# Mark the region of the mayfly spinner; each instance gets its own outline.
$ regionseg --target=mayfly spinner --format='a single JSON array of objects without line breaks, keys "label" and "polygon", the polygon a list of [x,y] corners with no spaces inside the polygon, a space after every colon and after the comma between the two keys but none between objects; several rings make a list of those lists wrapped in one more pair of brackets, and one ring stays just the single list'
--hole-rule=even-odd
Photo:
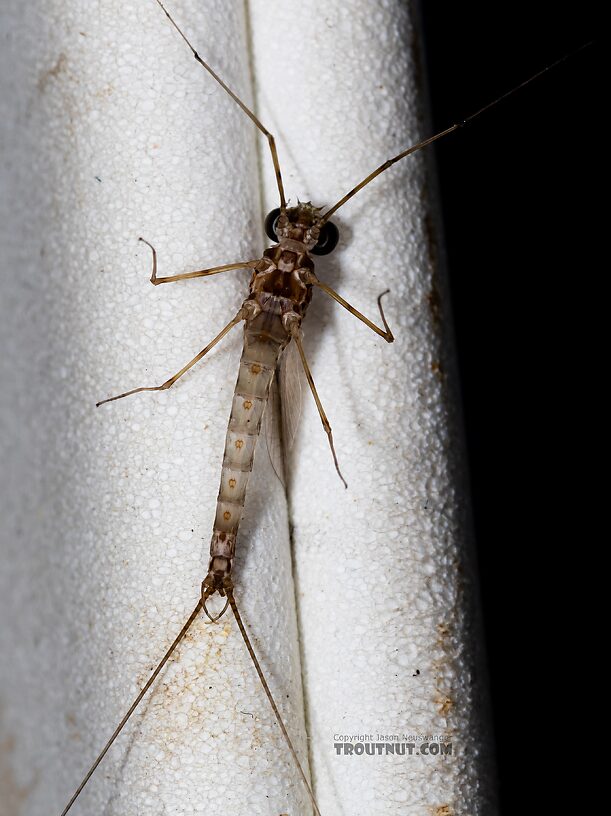
[{"label": "mayfly spinner", "polygon": [[[388,290],[377,295],[381,326],[357,310],[315,273],[314,256],[331,253],[338,241],[338,231],[330,219],[348,201],[378,176],[399,161],[459,129],[547,70],[550,66],[455,124],[409,147],[378,166],[330,207],[321,208],[309,202],[288,206],[274,136],[199,54],[160,0],[156,1],[201,66],[218,83],[267,139],[275,174],[279,204],[265,219],[266,234],[274,243],[261,257],[190,272],[165,276],[158,276],[157,253],[152,243],[142,238],[153,254],[151,282],[155,285],[219,274],[229,270],[242,269],[251,271],[250,291],[237,313],[210,343],[175,374],[160,385],[138,387],[101,401],[99,405],[145,391],[161,391],[169,389],[188,371],[201,360],[237,325],[244,323],[244,341],[227,433],[207,573],[201,585],[201,594],[192,612],[73,794],[62,812],[66,816],[111,746],[199,615],[203,612],[212,621],[218,621],[230,607],[260,681],[314,810],[320,816],[319,806],[258,660],[242,619],[236,599],[232,570],[236,553],[237,536],[256,447],[270,393],[277,371],[293,354],[302,367],[324,428],[337,473],[346,487],[335,450],[331,426],[317,391],[301,340],[301,327],[315,289],[319,289],[390,344],[394,338],[385,317],[382,301]],[[210,602],[216,594],[223,599],[221,610],[212,610]]]}]

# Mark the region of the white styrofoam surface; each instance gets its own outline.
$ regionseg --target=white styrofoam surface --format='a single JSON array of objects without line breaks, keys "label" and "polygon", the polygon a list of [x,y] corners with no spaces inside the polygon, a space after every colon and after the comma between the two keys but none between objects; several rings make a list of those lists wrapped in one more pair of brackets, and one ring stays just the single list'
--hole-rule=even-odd
[{"label": "white styrofoam surface", "polygon": [[[132,386],[160,383],[192,357],[234,315],[244,294],[246,274],[240,272],[154,288],[148,284],[150,253],[135,240],[141,234],[158,247],[161,275],[257,256],[262,247],[256,134],[248,121],[197,66],[154,2],[105,2],[10,3],[2,10],[13,33],[3,51],[3,137],[7,150],[2,217],[7,315],[6,378],[14,386],[4,414],[4,458],[11,475],[5,494],[7,537],[2,599],[13,626],[3,629],[5,668],[0,703],[11,816],[57,812],[194,604],[205,569],[225,431],[240,348],[240,329],[168,393],[144,394],[94,410],[95,400]],[[376,322],[375,297],[387,287],[386,311],[397,340],[390,347],[317,291],[306,322],[306,346],[350,490],[338,481],[317,413],[307,393],[290,482],[299,625],[297,638],[286,506],[280,485],[260,451],[239,544],[237,579],[245,617],[300,751],[305,750],[299,645],[303,655],[310,758],[323,814],[477,813],[486,794],[478,786],[478,735],[469,728],[473,705],[461,592],[462,507],[448,384],[436,367],[443,357],[434,304],[434,265],[426,226],[429,214],[422,163],[418,157],[399,165],[337,213],[341,250],[317,267],[319,275]],[[260,117],[277,138],[287,196],[329,205],[386,158],[417,139],[420,132],[412,47],[414,34],[403,3],[250,2],[248,25],[241,5],[181,0],[170,7],[197,47],[233,88],[249,97],[249,53],[257,81]],[[76,813],[137,814],[203,814],[229,808],[236,814],[307,813],[304,795],[229,614],[217,628],[199,623],[157,690],[84,794]],[[450,758],[337,757],[334,734],[450,734],[456,754]],[[277,203],[265,141],[258,141],[266,210]]]}]

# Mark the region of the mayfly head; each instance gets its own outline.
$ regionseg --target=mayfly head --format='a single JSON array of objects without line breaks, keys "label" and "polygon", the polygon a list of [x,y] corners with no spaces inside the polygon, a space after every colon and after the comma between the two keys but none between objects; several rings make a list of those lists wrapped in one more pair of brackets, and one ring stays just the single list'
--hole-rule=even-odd
[{"label": "mayfly head", "polygon": [[293,240],[304,244],[309,252],[318,255],[330,254],[336,246],[339,238],[338,228],[332,223],[322,221],[321,208],[314,207],[310,202],[298,203],[296,207],[288,207],[283,214],[280,207],[269,212],[265,220],[265,230],[268,237],[280,243],[284,240]]}]

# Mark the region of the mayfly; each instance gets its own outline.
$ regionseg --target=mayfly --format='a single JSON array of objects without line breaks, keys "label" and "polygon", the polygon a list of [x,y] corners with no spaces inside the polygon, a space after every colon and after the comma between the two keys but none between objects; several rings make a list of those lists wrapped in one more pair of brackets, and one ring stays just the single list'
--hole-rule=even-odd
[{"label": "mayfly", "polygon": [[[142,386],[104,401],[118,399],[140,391],[166,390],[203,357],[236,325],[245,322],[244,348],[227,437],[220,490],[211,548],[209,571],[202,584],[202,594],[188,620],[64,810],[65,815],[129,717],[202,610],[216,621],[230,606],[305,786],[310,788],[259,665],[240,616],[234,593],[232,569],[238,525],[257,438],[269,390],[278,362],[288,347],[296,348],[328,439],[336,470],[343,481],[329,423],[312,379],[300,336],[300,328],[314,288],[319,288],[388,342],[393,340],[381,303],[382,293],[377,297],[383,329],[359,312],[316,276],[310,254],[322,254],[332,250],[337,236],[329,218],[355,194],[394,163],[457,129],[481,113],[483,108],[461,122],[403,151],[368,175],[330,208],[319,209],[308,203],[289,207],[286,201],[274,139],[254,115],[199,56],[165,8],[166,14],[193,52],[196,59],[222,86],[268,139],[276,176],[280,206],[266,220],[268,236],[278,242],[260,258],[192,272],[160,277],[157,273],[157,258],[155,248],[147,241],[153,256],[152,283],[158,284],[221,273],[230,269],[248,269],[252,272],[251,292],[237,314],[204,349],[174,376],[159,386]],[[208,607],[209,598],[217,593],[226,601],[220,611],[210,615]],[[311,791],[312,808],[320,812]]]}]

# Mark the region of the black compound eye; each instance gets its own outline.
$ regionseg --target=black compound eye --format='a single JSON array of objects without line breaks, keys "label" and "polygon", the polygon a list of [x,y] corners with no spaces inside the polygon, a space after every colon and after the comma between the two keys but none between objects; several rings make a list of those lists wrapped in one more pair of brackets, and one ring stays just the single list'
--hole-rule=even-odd
[{"label": "black compound eye", "polygon": [[324,255],[328,254],[334,250],[339,240],[339,232],[337,227],[331,222],[326,222],[322,227],[318,241],[314,248],[310,251],[316,255]]},{"label": "black compound eye", "polygon": [[276,208],[269,212],[265,219],[264,223],[266,235],[273,241],[279,241],[276,233],[276,227],[279,216],[281,211],[280,208]]}]

